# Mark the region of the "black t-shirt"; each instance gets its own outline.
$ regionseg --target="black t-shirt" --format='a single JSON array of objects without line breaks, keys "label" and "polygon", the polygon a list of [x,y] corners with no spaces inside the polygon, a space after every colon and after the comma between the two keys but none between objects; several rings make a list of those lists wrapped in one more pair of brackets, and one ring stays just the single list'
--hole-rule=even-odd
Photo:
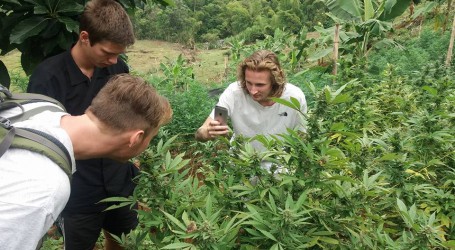
[{"label": "black t-shirt", "polygon": [[[104,68],[96,68],[91,79],[84,75],[76,64],[71,55],[70,51],[67,51],[47,59],[37,66],[30,78],[27,92],[43,94],[54,98],[62,103],[70,115],[79,115],[83,114],[90,104],[92,100],[109,79],[112,75],[129,72],[128,66],[119,58],[117,64]],[[98,158],[100,159],[80,160],[76,161],[76,171],[73,175],[71,186],[71,194],[68,202],[65,208],[65,212],[84,213],[99,212],[105,209],[109,205],[105,203],[95,204],[101,200],[108,197],[120,196],[127,197],[133,193],[135,186],[131,179],[136,175],[138,170],[130,163],[119,163],[112,160]]]}]

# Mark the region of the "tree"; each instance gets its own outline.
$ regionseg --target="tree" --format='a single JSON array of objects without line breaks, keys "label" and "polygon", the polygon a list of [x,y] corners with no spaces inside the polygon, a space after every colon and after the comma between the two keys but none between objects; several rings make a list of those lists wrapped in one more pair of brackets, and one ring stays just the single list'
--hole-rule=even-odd
[{"label": "tree", "polygon": [[[79,15],[83,10],[86,0],[0,0],[0,28],[2,31],[0,34],[0,54],[3,55],[17,48],[21,53],[21,64],[26,74],[31,74],[36,65],[43,60],[48,57],[59,53],[70,48],[70,47],[77,37],[78,33],[78,23],[77,19]],[[136,8],[144,6],[147,0],[118,0],[125,8],[131,14]],[[9,88],[10,80],[7,69],[3,62],[0,59],[0,81]],[[155,2],[165,5],[173,5],[172,0],[152,0]]]},{"label": "tree", "polygon": [[237,1],[233,1],[228,3],[224,12],[225,17],[224,26],[228,32],[232,35],[237,34],[249,27],[252,23],[251,13],[248,11],[247,6],[244,6],[241,2]]},{"label": "tree", "polygon": [[410,6],[410,0],[404,0],[400,1],[392,0],[327,0],[325,2],[330,12],[329,16],[344,29],[343,34],[340,33],[341,42],[345,45],[354,45],[353,53],[362,58],[367,56],[368,53],[372,48],[383,45],[389,45],[394,43],[390,39],[386,38],[386,34],[392,30],[392,21],[403,13]]}]

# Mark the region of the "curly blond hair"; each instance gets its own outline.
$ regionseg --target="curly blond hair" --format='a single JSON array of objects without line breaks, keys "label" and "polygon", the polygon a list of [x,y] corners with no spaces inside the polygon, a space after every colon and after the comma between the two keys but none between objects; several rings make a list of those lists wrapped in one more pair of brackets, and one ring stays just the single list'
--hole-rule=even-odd
[{"label": "curly blond hair", "polygon": [[271,92],[270,97],[280,97],[282,94],[285,86],[286,80],[285,75],[281,68],[278,57],[274,52],[267,50],[260,50],[255,52],[244,60],[243,62],[239,64],[238,71],[238,79],[242,87],[247,94],[248,92],[246,85],[245,74],[246,69],[257,71],[261,71],[268,70],[271,74],[272,91]]}]

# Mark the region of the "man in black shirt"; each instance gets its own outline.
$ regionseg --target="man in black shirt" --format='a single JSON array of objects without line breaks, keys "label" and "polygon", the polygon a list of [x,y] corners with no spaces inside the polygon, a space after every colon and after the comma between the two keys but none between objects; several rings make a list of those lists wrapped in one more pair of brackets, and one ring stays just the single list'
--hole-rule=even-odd
[{"label": "man in black shirt", "polygon": [[[44,94],[59,100],[71,115],[79,115],[83,114],[93,99],[112,75],[129,72],[128,66],[118,56],[126,51],[126,47],[134,44],[134,35],[131,22],[127,14],[120,4],[113,0],[92,0],[87,3],[85,9],[80,18],[79,38],[75,45],[68,51],[47,59],[39,64],[31,76],[27,92]],[[108,233],[119,235],[128,233],[138,225],[137,213],[128,207],[102,212],[110,205],[106,203],[97,203],[101,200],[110,197],[127,197],[133,193],[135,186],[131,179],[137,175],[138,169],[131,163],[120,163],[104,158],[76,161],[77,170],[72,178],[70,198],[62,214],[65,249],[72,250],[93,249],[102,229],[105,229],[105,249],[117,249],[117,245]]]}]

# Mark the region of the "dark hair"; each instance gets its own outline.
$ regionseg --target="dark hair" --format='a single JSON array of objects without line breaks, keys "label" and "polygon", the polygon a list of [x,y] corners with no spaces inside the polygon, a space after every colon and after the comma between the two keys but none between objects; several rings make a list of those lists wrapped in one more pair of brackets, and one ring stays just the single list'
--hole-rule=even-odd
[{"label": "dark hair", "polygon": [[134,44],[135,41],[132,23],[127,13],[119,3],[113,0],[92,0],[87,3],[83,12],[80,18],[79,32],[85,31],[89,34],[90,46],[102,41],[108,41],[125,47]]}]

